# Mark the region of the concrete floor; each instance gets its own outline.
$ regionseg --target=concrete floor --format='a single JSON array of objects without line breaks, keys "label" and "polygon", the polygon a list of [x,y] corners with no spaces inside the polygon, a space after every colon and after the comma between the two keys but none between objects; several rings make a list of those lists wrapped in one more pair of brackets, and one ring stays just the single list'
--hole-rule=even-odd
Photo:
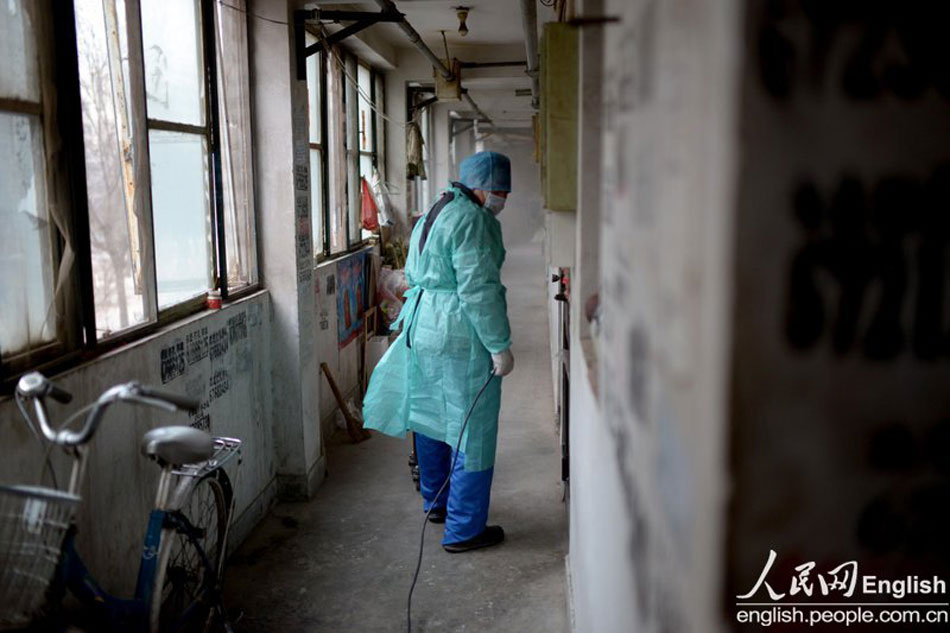
[{"label": "concrete floor", "polygon": [[[567,632],[565,589],[566,507],[562,500],[559,451],[554,416],[546,309],[546,275],[539,243],[510,248],[504,271],[514,343],[515,371],[504,380],[498,452],[489,522],[504,526],[507,541],[498,547],[452,556],[441,549],[442,526],[428,525],[422,570],[413,600],[413,632]],[[423,513],[407,467],[408,443],[374,433],[373,439],[356,445],[342,443],[328,448],[329,476],[309,503],[279,504],[232,557],[226,576],[225,599],[233,615],[244,612],[235,629],[248,632],[360,633],[405,631],[406,598],[417,556]]]}]

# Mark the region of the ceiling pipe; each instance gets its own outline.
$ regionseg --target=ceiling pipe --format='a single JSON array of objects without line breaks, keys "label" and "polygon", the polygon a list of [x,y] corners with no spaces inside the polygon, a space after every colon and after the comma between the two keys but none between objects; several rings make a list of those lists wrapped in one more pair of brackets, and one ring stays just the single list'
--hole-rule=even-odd
[{"label": "ceiling pipe", "polygon": [[486,62],[468,62],[462,61],[460,64],[462,68],[485,68],[508,67],[513,67],[526,66],[526,61],[508,61]]},{"label": "ceiling pipe", "polygon": [[538,59],[537,14],[535,0],[520,0],[522,12],[522,19],[525,38],[525,45],[527,61],[527,68],[526,73],[531,78],[532,88],[532,105],[536,110],[539,106],[540,92],[539,80]]},{"label": "ceiling pipe", "polygon": [[[446,81],[455,79],[454,73],[448,68],[442,60],[438,58],[422,39],[421,35],[415,30],[404,16],[402,21],[396,23],[407,36],[409,40],[427,59]],[[468,93],[463,89],[463,98],[468,102],[479,117],[491,123],[491,120],[477,105]],[[398,13],[398,9],[392,0],[375,0],[382,11]]]}]

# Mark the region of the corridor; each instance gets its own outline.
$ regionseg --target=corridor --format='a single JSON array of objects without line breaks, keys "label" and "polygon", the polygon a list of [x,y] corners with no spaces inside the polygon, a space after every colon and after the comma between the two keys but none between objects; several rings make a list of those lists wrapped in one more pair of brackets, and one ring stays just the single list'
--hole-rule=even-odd
[{"label": "corridor", "polygon": [[[534,242],[509,248],[503,274],[507,289],[516,370],[504,380],[499,440],[489,523],[504,526],[507,540],[501,547],[450,556],[440,548],[442,525],[428,525],[423,566],[413,599],[413,630],[420,632],[503,631],[559,633],[568,631],[565,592],[565,557],[567,546],[567,513],[560,481],[560,458],[554,418],[545,301],[545,274],[540,243]],[[371,440],[355,445],[344,440],[328,443],[328,477],[309,503],[279,503],[230,559],[225,594],[234,618],[243,613],[238,625],[241,631],[313,633],[379,632],[404,630],[407,594],[417,556],[422,516],[420,498],[414,490],[407,465],[408,444],[376,433]]]},{"label": "corridor", "polygon": [[[457,555],[442,550],[443,525],[427,524],[423,562],[412,602],[412,633],[762,633],[764,627],[834,631],[934,632],[950,626],[950,594],[922,589],[950,586],[950,42],[950,2],[768,0],[79,0],[0,1],[0,455],[0,630],[169,633],[201,628],[216,633],[401,633],[425,515],[408,466],[410,443],[369,429],[436,428],[459,417],[487,353],[503,382],[489,523],[506,531],[483,530],[484,478],[478,503],[452,503],[451,520],[477,517],[455,548],[497,545]],[[394,324],[439,344],[414,346],[415,360],[381,363]],[[482,438],[495,441],[496,382],[484,392]],[[511,347],[496,279],[500,251],[496,218],[508,253],[504,268]],[[204,610],[224,603],[234,626],[206,626]],[[475,440],[464,448],[471,467],[494,446]],[[429,246],[409,251],[414,227]],[[903,583],[886,596],[877,582]]]}]

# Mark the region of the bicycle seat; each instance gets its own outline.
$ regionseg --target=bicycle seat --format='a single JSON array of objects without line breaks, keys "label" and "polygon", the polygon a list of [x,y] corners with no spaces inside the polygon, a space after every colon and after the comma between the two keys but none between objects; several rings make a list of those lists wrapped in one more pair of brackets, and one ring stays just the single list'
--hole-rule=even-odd
[{"label": "bicycle seat", "polygon": [[154,429],[146,433],[143,437],[141,445],[142,454],[156,461],[161,465],[181,465],[205,461],[211,458],[214,453],[214,443],[212,437],[207,433],[201,430],[186,426],[169,426]]}]

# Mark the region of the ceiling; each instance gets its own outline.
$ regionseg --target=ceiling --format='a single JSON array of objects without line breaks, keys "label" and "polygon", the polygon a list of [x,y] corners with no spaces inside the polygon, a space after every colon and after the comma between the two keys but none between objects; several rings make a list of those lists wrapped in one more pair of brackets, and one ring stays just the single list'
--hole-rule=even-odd
[{"label": "ceiling", "polygon": [[[524,39],[520,3],[515,0],[401,0],[396,3],[398,8],[435,51],[434,42],[442,43],[440,31],[444,30],[451,51],[452,44],[479,45],[494,44],[523,43]],[[470,7],[467,23],[469,33],[463,37],[458,32],[459,22],[454,7],[460,5]]]},{"label": "ceiling", "polygon": [[[443,29],[450,47],[454,44],[478,45],[524,43],[520,2],[516,0],[395,0],[397,8],[423,37],[427,44],[441,54]],[[379,6],[374,2],[359,2],[341,3],[330,0],[318,0],[307,5],[328,8],[345,8],[354,10],[377,11]],[[373,28],[385,31],[392,43],[402,46],[408,42],[395,25],[383,24]],[[459,23],[455,7],[462,5],[470,8],[467,24],[469,31],[464,37],[458,33]]]},{"label": "ceiling", "polygon": [[[505,61],[525,61],[524,36],[520,1],[516,0],[395,0],[396,7],[438,57],[444,57],[443,30],[450,55],[466,62]],[[464,68],[462,74],[464,86],[482,109],[501,127],[529,125],[532,111],[530,96],[515,96],[515,90],[530,88],[531,84],[523,66],[507,66],[500,68]],[[374,33],[396,48],[412,47],[405,35],[395,24],[381,24],[371,27]],[[310,6],[356,10],[377,11],[379,6],[374,2],[342,3],[318,0]],[[470,8],[467,20],[468,34],[463,37],[458,32],[459,23],[455,8],[461,4]],[[538,21],[546,19],[546,9],[538,3]],[[468,103],[460,102],[459,113],[467,116]]]}]

